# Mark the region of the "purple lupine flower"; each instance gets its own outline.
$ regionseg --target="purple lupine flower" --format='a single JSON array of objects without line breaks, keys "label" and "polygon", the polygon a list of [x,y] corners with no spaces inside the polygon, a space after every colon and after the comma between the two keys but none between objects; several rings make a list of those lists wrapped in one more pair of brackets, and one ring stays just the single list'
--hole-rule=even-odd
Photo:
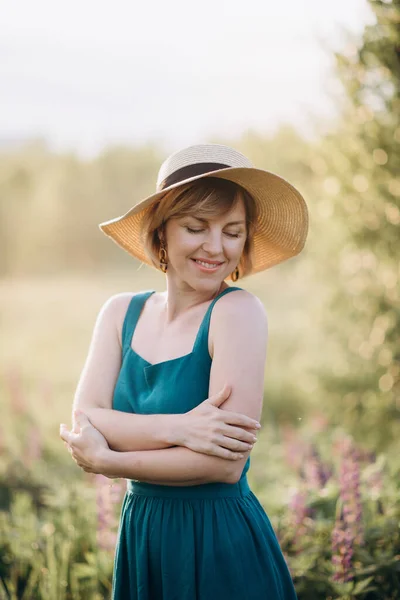
[{"label": "purple lupine flower", "polygon": [[11,408],[15,414],[19,415],[27,412],[25,399],[23,390],[21,372],[15,367],[11,367],[6,371],[5,375],[6,387],[7,385],[10,400],[10,404]]},{"label": "purple lupine flower", "polygon": [[357,451],[350,438],[344,438],[338,447],[341,453],[341,461],[339,473],[340,501],[342,505],[341,513],[335,524],[332,534],[332,562],[335,568],[334,581],[349,581],[352,577],[350,571],[354,545],[362,545],[364,541],[364,534],[362,522],[362,508],[360,486],[360,470]]},{"label": "purple lupine flower", "polygon": [[298,437],[294,429],[289,426],[283,426],[281,430],[282,432],[283,444],[286,460],[293,469],[301,475],[301,471],[304,454],[307,452],[308,446],[306,442]]},{"label": "purple lupine flower", "polygon": [[310,449],[302,467],[302,473],[305,480],[310,488],[318,490],[324,488],[328,480],[331,476],[333,472],[331,468],[324,464],[319,454],[315,444],[311,444]]},{"label": "purple lupine flower", "polygon": [[307,493],[296,488],[289,501],[288,507],[292,513],[292,522],[296,529],[303,524],[304,520],[310,514],[306,503],[307,499]]},{"label": "purple lupine flower", "polygon": [[364,542],[364,534],[362,522],[362,508],[360,482],[360,468],[357,456],[357,450],[354,446],[352,440],[348,439],[343,447],[342,461],[339,476],[340,493],[343,504],[343,512],[346,524],[353,530],[355,543],[361,546]]},{"label": "purple lupine flower", "polygon": [[346,527],[347,525],[343,518],[339,517],[332,532],[332,563],[335,568],[332,580],[338,582],[345,582],[350,581],[353,577],[351,572],[353,552],[353,544],[354,540],[352,531]]},{"label": "purple lupine flower", "polygon": [[289,515],[289,521],[293,531],[293,550],[294,554],[299,554],[303,550],[302,543],[303,536],[307,533],[310,524],[309,520],[312,515],[312,512],[310,508],[307,504],[308,494],[306,490],[302,490],[295,488],[288,503]]},{"label": "purple lupine flower", "polygon": [[117,536],[116,530],[117,526],[114,509],[115,503],[121,498],[122,492],[122,485],[119,483],[110,484],[110,480],[106,477],[100,474],[95,474],[96,496],[97,518],[97,542],[99,547],[107,551],[113,551],[116,542]]},{"label": "purple lupine flower", "polygon": [[23,461],[26,467],[30,467],[35,461],[40,459],[42,452],[42,442],[39,430],[35,424],[30,427],[29,433],[27,439],[27,443],[23,455]]}]

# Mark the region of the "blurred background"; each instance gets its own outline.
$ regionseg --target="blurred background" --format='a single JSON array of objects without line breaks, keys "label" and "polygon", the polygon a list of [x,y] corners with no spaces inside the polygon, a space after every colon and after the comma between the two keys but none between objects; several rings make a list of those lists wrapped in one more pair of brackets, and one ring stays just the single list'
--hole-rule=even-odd
[{"label": "blurred background", "polygon": [[87,475],[75,466],[59,437],[59,422],[70,423],[72,402],[98,312],[109,296],[122,291],[164,290],[164,275],[137,263],[102,234],[97,224],[126,212],[133,204],[154,191],[159,164],[182,146],[203,142],[226,143],[245,153],[255,165],[283,176],[302,191],[310,211],[310,230],[305,249],[298,257],[238,283],[261,298],[269,316],[269,336],[262,429],[253,452],[249,481],[271,519],[292,574],[299,599],[355,598],[378,599],[400,598],[399,464],[400,370],[400,177],[400,0],[340,0],[327,4],[313,0],[209,2],[199,4],[113,1],[59,2],[17,0],[0,4],[0,599],[98,599],[110,597],[113,552],[125,481]]}]

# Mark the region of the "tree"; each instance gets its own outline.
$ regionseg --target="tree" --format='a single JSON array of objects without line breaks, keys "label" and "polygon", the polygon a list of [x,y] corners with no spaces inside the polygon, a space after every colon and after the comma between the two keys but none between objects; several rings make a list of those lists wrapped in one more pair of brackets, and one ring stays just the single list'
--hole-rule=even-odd
[{"label": "tree", "polygon": [[331,402],[333,418],[351,428],[354,434],[383,447],[398,430],[400,414],[400,297],[399,292],[400,270],[400,182],[398,178],[400,171],[400,1],[368,0],[376,22],[366,27],[359,44],[351,43],[344,52],[336,54],[337,73],[345,93],[341,110],[341,123],[337,130],[327,135],[322,145],[321,156],[326,166],[325,186],[331,197],[322,201],[329,204],[328,215],[341,224],[341,247],[331,245],[328,252],[319,263],[320,275],[328,269],[334,276],[330,304],[330,316],[325,334],[336,341],[336,352],[324,374],[324,390],[335,391]]}]

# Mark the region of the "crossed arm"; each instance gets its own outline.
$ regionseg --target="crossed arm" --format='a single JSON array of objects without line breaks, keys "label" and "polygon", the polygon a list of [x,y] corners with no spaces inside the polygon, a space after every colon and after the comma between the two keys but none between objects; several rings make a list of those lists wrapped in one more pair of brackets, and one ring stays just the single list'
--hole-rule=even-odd
[{"label": "crossed arm", "polygon": [[195,452],[187,448],[178,446],[180,418],[180,414],[164,415],[141,415],[100,408],[84,409],[94,427],[99,430],[109,443],[110,450],[100,454],[99,470],[106,476],[126,478],[164,485],[196,485],[213,481],[223,481],[230,482],[233,476],[232,461]]},{"label": "crossed arm", "polygon": [[[164,485],[194,485],[217,481],[233,483],[239,479],[250,452],[244,453],[244,458],[235,461],[199,453],[176,445],[179,441],[180,415],[138,415],[111,410],[111,398],[120,367],[121,344],[116,323],[121,323],[131,296],[123,294],[111,298],[100,313],[95,329],[87,361],[78,386],[74,408],[81,408],[88,416],[93,425],[104,435],[111,449],[101,454],[99,469],[105,476],[126,478]],[[257,420],[261,417],[267,338],[267,321],[265,311],[260,301],[254,296],[244,291],[238,291],[233,294],[227,294],[215,304],[211,318],[210,331],[213,343],[213,358],[210,376],[209,396],[218,392],[227,381],[232,388],[232,393],[223,405],[223,409],[242,413]]]}]

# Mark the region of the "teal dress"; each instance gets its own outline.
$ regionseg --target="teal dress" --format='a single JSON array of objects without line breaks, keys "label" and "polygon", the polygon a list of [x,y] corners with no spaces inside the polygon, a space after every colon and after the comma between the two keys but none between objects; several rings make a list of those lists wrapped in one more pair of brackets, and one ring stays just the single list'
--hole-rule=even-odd
[{"label": "teal dress", "polygon": [[[237,484],[211,483],[192,486],[166,486],[127,479],[127,490],[123,500],[115,555],[112,588],[112,600],[293,600],[297,598],[288,567],[269,519],[263,508],[249,486],[246,475],[250,465],[249,457]],[[145,360],[131,348],[132,336],[145,301],[154,291],[145,292],[135,295],[129,305],[122,329],[123,359],[113,398],[113,409],[140,414],[183,413],[192,409],[208,398],[211,361],[208,350],[208,335],[211,312],[216,301],[225,294],[241,288],[229,287],[220,293],[210,304],[199,329],[192,352],[181,357],[153,364]]]}]

